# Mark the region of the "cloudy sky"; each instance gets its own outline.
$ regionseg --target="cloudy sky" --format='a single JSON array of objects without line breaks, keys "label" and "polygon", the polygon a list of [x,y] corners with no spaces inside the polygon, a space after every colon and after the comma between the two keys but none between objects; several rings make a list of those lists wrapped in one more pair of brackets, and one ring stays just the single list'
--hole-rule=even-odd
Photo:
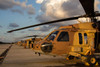
[{"label": "cloudy sky", "polygon": [[[69,23],[62,22],[62,23],[43,26],[32,28],[24,30],[11,33],[7,33],[7,31],[18,28],[24,27],[30,25],[32,25],[48,21],[64,18],[74,16],[85,14],[84,10],[83,9],[78,0],[0,0],[0,41],[11,42],[16,41],[21,37],[31,35],[38,34],[45,35],[49,33],[51,31],[59,27],[60,26],[76,23],[78,22],[76,21],[68,21]],[[100,11],[100,0],[95,0],[95,10],[98,11],[96,10]]]}]

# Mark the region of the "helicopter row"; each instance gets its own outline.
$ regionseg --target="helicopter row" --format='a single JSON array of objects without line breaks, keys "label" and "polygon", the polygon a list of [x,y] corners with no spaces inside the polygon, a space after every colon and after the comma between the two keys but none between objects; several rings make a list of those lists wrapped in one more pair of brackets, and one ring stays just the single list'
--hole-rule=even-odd
[{"label": "helicopter row", "polygon": [[[25,48],[33,48],[33,45],[34,43],[39,41],[43,39],[40,37],[39,36],[41,35],[31,35],[33,36],[29,36],[23,37],[23,40],[16,42],[15,43],[16,45],[23,46]],[[30,39],[30,37],[31,37],[31,38]],[[37,37],[38,37],[38,38],[37,39]],[[24,40],[24,38],[25,38],[25,39]]]},{"label": "helicopter row", "polygon": [[[82,62],[87,64],[91,66],[98,65],[98,62],[96,56],[93,54],[98,53],[100,53],[100,20],[99,20],[96,18],[100,16],[100,15],[99,11],[98,13],[94,11],[94,1],[96,0],[79,0],[79,2],[80,2],[82,6],[85,11],[86,15],[83,15],[75,17],[66,18],[53,21],[46,22],[39,24],[29,26],[17,29],[15,29],[7,32],[10,33],[16,31],[17,31],[33,27],[44,25],[56,23],[64,21],[68,21],[73,20],[84,17],[92,19],[91,20],[91,22],[83,22],[85,23],[79,22],[79,23],[67,26],[63,26],[58,28],[58,29],[53,31],[45,37],[43,39],[39,40],[36,42],[34,42],[36,40],[26,40],[26,42],[34,41],[33,42],[33,45],[32,43],[31,47],[35,52],[36,53],[40,55],[41,54],[43,54],[55,56],[63,56],[69,59],[69,60],[72,59],[76,58],[81,59]],[[26,47],[25,43],[24,46]],[[29,47],[30,43],[28,46]]]}]

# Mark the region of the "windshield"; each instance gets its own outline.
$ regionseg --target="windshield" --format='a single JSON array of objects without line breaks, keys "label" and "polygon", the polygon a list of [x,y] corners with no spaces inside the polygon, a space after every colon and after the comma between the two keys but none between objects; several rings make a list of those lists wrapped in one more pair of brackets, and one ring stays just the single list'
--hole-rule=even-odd
[{"label": "windshield", "polygon": [[48,36],[47,40],[52,40],[53,41],[56,36],[57,35],[59,31],[56,31],[52,33]]}]

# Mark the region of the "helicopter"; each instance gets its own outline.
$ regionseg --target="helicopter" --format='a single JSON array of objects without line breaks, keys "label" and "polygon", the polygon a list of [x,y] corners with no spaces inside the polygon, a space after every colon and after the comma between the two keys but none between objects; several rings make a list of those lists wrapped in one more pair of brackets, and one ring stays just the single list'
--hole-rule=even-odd
[{"label": "helicopter", "polygon": [[73,20],[84,17],[92,19],[91,20],[91,22],[85,22],[83,23],[81,22],[77,24],[75,24],[68,26],[64,26],[60,27],[56,30],[53,31],[42,40],[36,43],[34,43],[33,48],[32,48],[35,52],[39,54],[39,55],[42,54],[57,56],[63,56],[69,59],[69,60],[74,58],[76,57],[80,59],[81,59],[82,62],[92,66],[96,65],[98,63],[94,54],[95,53],[100,53],[100,22],[96,17],[100,16],[100,13],[99,12],[95,12],[94,9],[94,1],[96,0],[79,0],[79,2],[80,2],[82,6],[85,11],[86,14],[84,15],[82,15],[74,17],[67,18],[51,21],[38,24],[25,27],[17,29],[15,29],[7,32],[9,33],[20,30],[29,28],[43,25],[51,24],[60,22],[64,21],[68,21]]},{"label": "helicopter", "polygon": [[19,41],[14,44],[21,46],[22,45],[22,41]]},{"label": "helicopter", "polygon": [[[33,44],[38,41],[42,40],[41,36],[42,37],[44,36],[38,35],[31,35],[31,36],[27,36],[23,38],[28,38],[30,39],[23,40],[25,41],[23,43],[24,48],[33,48]],[[29,37],[32,37],[30,38]]]},{"label": "helicopter", "polygon": [[40,35],[32,35],[28,36],[20,37],[21,39],[22,40],[15,43],[15,44],[20,46],[24,46],[24,48],[33,48],[33,44],[38,41],[42,40],[44,36]]}]

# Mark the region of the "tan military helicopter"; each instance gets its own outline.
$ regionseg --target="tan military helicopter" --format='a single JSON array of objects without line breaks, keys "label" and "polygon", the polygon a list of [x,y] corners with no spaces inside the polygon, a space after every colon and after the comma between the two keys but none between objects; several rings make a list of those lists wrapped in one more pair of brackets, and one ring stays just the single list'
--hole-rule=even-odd
[{"label": "tan military helicopter", "polygon": [[20,37],[21,39],[21,41],[15,42],[15,44],[20,46],[24,46],[24,48],[33,48],[33,44],[43,39],[44,36],[40,35],[33,35],[29,36]]},{"label": "tan military helicopter", "polygon": [[[39,41],[43,39],[40,37],[44,37],[40,35],[31,35],[31,36],[27,36],[23,38],[27,38],[29,39],[24,40],[24,44],[23,42],[24,46],[23,44],[24,48],[33,48],[34,43]],[[32,37],[30,38],[28,37]]]},{"label": "tan military helicopter", "polygon": [[17,45],[21,45],[21,41],[19,41],[18,40]]},{"label": "tan military helicopter", "polygon": [[38,26],[43,25],[49,24],[56,23],[64,21],[74,20],[82,17],[86,17],[87,19],[87,17],[91,19],[91,22],[87,22],[83,23],[81,22],[78,24],[76,24],[68,26],[63,26],[56,30],[55,30],[52,32],[41,41],[40,41],[33,45],[33,48],[36,53],[40,54],[44,54],[56,56],[58,55],[65,56],[65,57],[70,59],[70,57],[72,58],[76,57],[80,58],[83,62],[87,62],[90,65],[95,65],[97,62],[96,58],[94,54],[96,52],[100,53],[100,22],[96,17],[100,16],[100,13],[94,11],[94,0],[79,0],[83,7],[86,13],[86,15],[83,15],[75,17],[68,18],[52,21],[39,24],[29,26],[13,30],[7,32],[9,33],[15,31],[21,30],[24,29]]}]

